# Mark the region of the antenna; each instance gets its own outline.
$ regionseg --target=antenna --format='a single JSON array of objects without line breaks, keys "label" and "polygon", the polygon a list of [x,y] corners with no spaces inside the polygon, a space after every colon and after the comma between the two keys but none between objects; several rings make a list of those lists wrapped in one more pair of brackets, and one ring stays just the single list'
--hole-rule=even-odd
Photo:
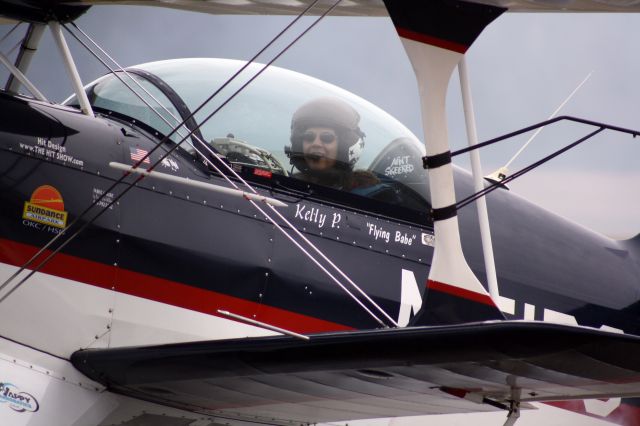
[{"label": "antenna", "polygon": [[[503,167],[501,167],[494,172],[486,176],[485,179],[496,184],[501,184],[506,190],[508,186],[500,183],[508,176],[508,168],[511,164],[524,150],[542,130],[544,126],[538,128],[534,133],[527,141],[514,155]],[[547,119],[550,120],[556,116],[559,112],[588,80],[594,72],[592,70],[571,93]]]}]

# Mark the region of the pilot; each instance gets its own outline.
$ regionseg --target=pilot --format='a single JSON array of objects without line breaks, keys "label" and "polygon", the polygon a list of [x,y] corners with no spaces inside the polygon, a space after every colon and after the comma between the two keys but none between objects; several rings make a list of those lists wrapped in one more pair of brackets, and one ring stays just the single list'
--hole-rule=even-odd
[{"label": "pilot", "polygon": [[350,191],[358,187],[371,185],[377,183],[377,179],[372,173],[353,170],[355,164],[358,160],[364,145],[364,134],[359,127],[360,116],[356,110],[345,102],[337,98],[331,98],[325,97],[312,100],[304,104],[293,114],[291,124],[291,147],[288,152],[291,163],[298,171],[293,173],[293,177],[309,182],[344,190]]}]

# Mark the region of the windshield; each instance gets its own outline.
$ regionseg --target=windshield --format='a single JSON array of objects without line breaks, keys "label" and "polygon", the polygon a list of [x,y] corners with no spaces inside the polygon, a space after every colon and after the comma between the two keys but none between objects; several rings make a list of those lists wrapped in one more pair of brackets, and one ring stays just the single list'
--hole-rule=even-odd
[{"label": "windshield", "polygon": [[[91,106],[111,111],[115,111],[126,116],[146,124],[165,135],[170,134],[173,127],[180,123],[180,115],[170,100],[151,82],[134,74],[130,74],[130,78],[135,81],[127,83],[148,100],[153,109],[149,108],[144,102],[129,89],[127,90],[122,82],[112,75],[106,76],[94,83],[88,93]],[[180,140],[180,134],[186,135],[189,131],[183,127],[180,131],[173,134],[170,138],[176,142]]]},{"label": "windshield", "polygon": [[[308,182],[412,208],[424,209],[428,202],[427,177],[421,163],[425,148],[406,127],[381,109],[354,94],[312,77],[273,66],[269,67],[228,102],[229,98],[265,65],[252,63],[241,75],[219,92],[211,102],[194,115],[203,139],[232,162],[248,165]],[[213,93],[220,89],[246,62],[236,60],[196,58],[161,61],[135,66],[131,70],[156,77],[155,82],[161,81],[183,102],[189,112],[194,111]],[[86,87],[92,101],[95,105],[134,117],[166,135],[167,126],[156,117],[142,112],[139,103],[128,94],[129,89],[113,76],[106,76]],[[165,97],[154,92],[154,96],[163,99],[173,114],[177,115],[174,96]],[[152,84],[146,82],[145,87],[151,89]]]}]

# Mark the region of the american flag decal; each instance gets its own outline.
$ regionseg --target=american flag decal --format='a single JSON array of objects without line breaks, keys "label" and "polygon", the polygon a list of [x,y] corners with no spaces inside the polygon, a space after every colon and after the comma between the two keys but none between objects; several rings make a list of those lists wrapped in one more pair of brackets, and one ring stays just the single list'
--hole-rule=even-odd
[{"label": "american flag decal", "polygon": [[130,147],[130,156],[133,161],[138,162],[144,158],[142,162],[146,164],[150,164],[150,162],[149,157],[143,158],[148,155],[148,151],[135,147]]}]

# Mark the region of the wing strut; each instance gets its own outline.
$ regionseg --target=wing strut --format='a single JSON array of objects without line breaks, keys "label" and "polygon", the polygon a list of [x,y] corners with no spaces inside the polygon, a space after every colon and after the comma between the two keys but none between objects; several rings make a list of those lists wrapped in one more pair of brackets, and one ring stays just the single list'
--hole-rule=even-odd
[{"label": "wing strut", "polygon": [[[10,78],[16,77],[14,78],[20,83],[37,99],[41,101],[47,101],[46,97],[43,95],[18,67],[13,64],[6,55],[0,52],[0,61],[10,72]],[[3,38],[0,42],[2,41],[17,28],[19,24],[11,29]]]},{"label": "wing strut", "polygon": [[[24,74],[26,74],[32,59],[38,47],[45,28],[45,24],[32,23],[29,26],[21,44],[19,52],[15,61],[15,66]],[[8,79],[4,89],[18,94],[21,83],[12,73]]]},{"label": "wing strut", "polygon": [[[485,197],[481,197],[476,200],[477,209],[484,261],[487,281],[490,295],[499,307],[501,307],[500,296],[491,237],[487,206]],[[474,112],[466,59],[464,55],[458,66],[459,76],[461,88],[468,141],[470,147],[477,145],[478,141]],[[481,192],[484,188],[484,182],[481,165],[479,150],[473,150],[470,153],[475,192]]]},{"label": "wing strut", "polygon": [[64,63],[74,88],[74,91],[80,104],[82,110],[85,115],[94,116],[93,110],[83,87],[80,76],[61,29],[60,23],[52,21],[49,24],[50,29],[62,56]]},{"label": "wing strut", "polygon": [[[411,62],[417,77],[421,106],[427,156],[423,159],[429,175],[436,243],[428,281],[429,291],[422,315],[416,317],[419,324],[434,323],[429,319],[430,300],[434,300],[433,293],[439,293],[471,300],[485,307],[483,316],[488,320],[503,318],[494,301],[473,273],[464,258],[460,240],[453,175],[447,129],[445,108],[447,89],[451,75],[462,59],[464,54],[484,28],[506,9],[460,1],[409,2],[398,0],[385,0],[385,4]],[[466,320],[465,314],[461,313],[459,320]]]}]

